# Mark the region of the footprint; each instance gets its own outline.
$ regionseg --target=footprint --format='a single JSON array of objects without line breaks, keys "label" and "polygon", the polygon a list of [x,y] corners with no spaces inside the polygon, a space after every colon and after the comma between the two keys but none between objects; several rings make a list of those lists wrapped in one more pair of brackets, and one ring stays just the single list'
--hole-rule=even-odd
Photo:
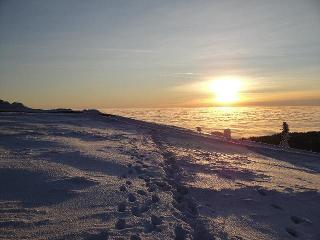
[{"label": "footprint", "polygon": [[299,217],[295,216],[291,216],[291,221],[295,223],[295,224],[299,224],[304,221],[303,220],[303,219]]},{"label": "footprint", "polygon": [[174,231],[175,233],[175,240],[185,240],[186,238],[187,233],[185,229],[184,229],[180,226],[176,226]]},{"label": "footprint", "polygon": [[118,211],[121,212],[125,212],[126,208],[126,203],[125,202],[121,202],[118,206]]},{"label": "footprint", "polygon": [[301,217],[295,216],[291,216],[292,223],[293,221],[295,224],[306,223],[311,223],[311,221],[307,219]]},{"label": "footprint", "polygon": [[133,183],[129,180],[127,180],[126,183],[127,185],[131,185]]},{"label": "footprint", "polygon": [[173,201],[173,206],[178,210],[184,214],[189,216],[190,217],[194,217],[198,214],[198,210],[196,205],[193,202],[183,201],[180,203]]},{"label": "footprint", "polygon": [[41,220],[33,223],[34,226],[38,226],[47,225],[50,223],[50,219],[44,219],[46,220]]},{"label": "footprint", "polygon": [[121,189],[119,190],[123,192],[127,191],[127,190],[126,186],[122,185],[122,187],[121,185],[119,189]]},{"label": "footprint", "polygon": [[283,208],[276,204],[270,204],[273,208],[281,210],[283,210]]},{"label": "footprint", "polygon": [[188,210],[189,210],[191,214],[195,215],[199,214],[198,213],[197,205],[194,200],[190,199],[186,199]]},{"label": "footprint", "polygon": [[109,238],[109,234],[107,230],[104,230],[98,233],[90,234],[88,238],[86,239],[91,240],[108,240]]},{"label": "footprint", "polygon": [[177,192],[181,194],[181,195],[185,195],[188,194],[188,189],[185,187],[181,185],[179,185],[175,188],[177,188]]},{"label": "footprint", "polygon": [[138,190],[137,192],[138,194],[146,196],[148,194],[143,190]]},{"label": "footprint", "polygon": [[152,199],[151,199],[153,203],[161,202],[160,201],[160,199],[158,195],[154,194],[152,195]]},{"label": "footprint", "polygon": [[126,227],[126,223],[125,219],[121,218],[120,218],[116,223],[115,225],[116,229],[122,230],[123,229]]},{"label": "footprint", "polygon": [[150,181],[150,177],[147,176],[142,179],[147,183],[151,182]]},{"label": "footprint", "polygon": [[154,215],[151,215],[151,221],[153,225],[158,225],[162,224],[163,217],[162,219],[162,217],[158,217]]},{"label": "footprint", "polygon": [[155,227],[152,223],[148,222],[145,222],[144,225],[144,231],[145,233],[149,233],[153,231]]},{"label": "footprint", "polygon": [[102,212],[101,214],[101,212],[99,213],[93,214],[81,217],[80,219],[100,219],[102,221],[108,221],[110,219],[110,215],[107,213]]},{"label": "footprint", "polygon": [[268,194],[262,189],[257,189],[258,193],[263,196],[266,196]]},{"label": "footprint", "polygon": [[182,202],[184,198],[181,194],[177,193],[175,193],[174,192],[173,197],[178,203],[181,203]]},{"label": "footprint", "polygon": [[158,181],[154,183],[164,191],[170,191],[171,189],[170,184],[169,186],[166,182],[162,182]]},{"label": "footprint", "polygon": [[130,193],[129,192],[128,199],[130,202],[135,202],[136,200],[136,196],[135,198],[134,194]]},{"label": "footprint", "polygon": [[[194,234],[194,239],[213,240],[214,238],[210,233],[209,231],[203,223],[198,222],[195,227]],[[236,239],[239,240],[241,239]]]},{"label": "footprint", "polygon": [[80,184],[78,185],[85,184],[94,184],[95,182],[91,180],[84,177],[77,176],[75,177],[74,177],[66,179],[66,182],[72,183],[73,184],[77,184],[75,185]]},{"label": "footprint", "polygon": [[133,206],[131,209],[131,213],[135,216],[140,217],[141,215],[141,211],[139,207],[137,206]]},{"label": "footprint", "polygon": [[144,173],[144,172],[141,167],[142,166],[135,165],[134,168],[137,173],[140,174]]},{"label": "footprint", "polygon": [[142,164],[142,167],[145,168],[149,168],[149,166],[145,164]]},{"label": "footprint", "polygon": [[156,190],[156,186],[152,184],[146,184],[148,192],[154,192]]},{"label": "footprint", "polygon": [[231,240],[245,240],[241,237],[239,236],[235,236],[230,239]]},{"label": "footprint", "polygon": [[286,230],[290,235],[294,237],[298,237],[298,235],[297,231],[293,230],[295,229],[290,228],[286,228]]},{"label": "footprint", "polygon": [[150,210],[150,205],[148,204],[146,204],[142,206],[140,210],[142,214],[143,213],[146,212]]},{"label": "footprint", "polygon": [[144,176],[143,175],[139,175],[138,178],[143,180],[144,178]]},{"label": "footprint", "polygon": [[130,240],[141,240],[141,238],[137,235],[132,235],[130,238]]},{"label": "footprint", "polygon": [[143,180],[147,183],[148,182],[150,182],[150,177],[148,176],[143,175],[139,175],[138,178]]}]

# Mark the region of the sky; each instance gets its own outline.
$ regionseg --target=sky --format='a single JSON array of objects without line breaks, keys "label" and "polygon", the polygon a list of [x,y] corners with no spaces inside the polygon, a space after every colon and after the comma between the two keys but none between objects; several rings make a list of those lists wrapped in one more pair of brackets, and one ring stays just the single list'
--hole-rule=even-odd
[{"label": "sky", "polygon": [[18,101],[32,107],[43,108],[65,107],[80,108],[158,107],[185,107],[218,106],[224,103],[215,102],[215,92],[210,90],[210,83],[218,79],[240,79],[241,87],[238,94],[240,99],[232,104],[236,106],[267,105],[320,105],[320,0],[270,0],[266,1],[244,0],[209,1],[137,0],[92,1],[80,0],[42,0],[34,1],[0,0],[0,99],[11,101]]}]

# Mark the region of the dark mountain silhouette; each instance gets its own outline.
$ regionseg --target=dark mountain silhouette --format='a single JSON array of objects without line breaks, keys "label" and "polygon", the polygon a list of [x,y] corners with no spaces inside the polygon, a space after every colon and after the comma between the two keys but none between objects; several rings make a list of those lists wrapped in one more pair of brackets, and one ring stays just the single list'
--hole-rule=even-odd
[{"label": "dark mountain silhouette", "polygon": [[9,103],[11,102],[5,101],[0,99],[0,112],[19,112],[38,113],[79,113],[84,112],[82,113],[87,113],[94,114],[92,113],[98,114],[102,114],[97,110],[92,109],[80,111],[69,109],[63,108],[51,109],[47,110],[39,109],[35,109],[28,107],[21,103],[17,102]]},{"label": "dark mountain silhouette", "polygon": [[27,107],[21,103],[17,102],[10,103],[6,101],[0,99],[0,111],[3,112],[31,112],[36,110],[28,107]]}]

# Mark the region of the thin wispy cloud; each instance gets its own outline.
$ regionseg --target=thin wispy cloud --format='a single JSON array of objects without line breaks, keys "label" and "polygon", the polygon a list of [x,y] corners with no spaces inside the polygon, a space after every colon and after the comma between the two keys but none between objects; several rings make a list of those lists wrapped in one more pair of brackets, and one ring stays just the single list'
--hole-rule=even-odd
[{"label": "thin wispy cloud", "polygon": [[196,73],[190,72],[186,72],[182,73],[175,73],[175,75],[198,75]]},{"label": "thin wispy cloud", "polygon": [[127,48],[100,48],[98,49],[97,50],[97,51],[106,52],[114,52],[125,53],[129,53],[146,54],[151,54],[155,52],[153,50],[145,49],[137,49],[131,48],[133,49]]}]

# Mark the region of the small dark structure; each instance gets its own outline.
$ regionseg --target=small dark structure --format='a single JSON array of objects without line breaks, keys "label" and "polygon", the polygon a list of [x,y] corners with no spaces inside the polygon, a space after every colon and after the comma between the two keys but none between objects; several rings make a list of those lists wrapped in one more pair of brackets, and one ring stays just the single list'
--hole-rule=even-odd
[{"label": "small dark structure", "polygon": [[224,132],[224,134],[223,134],[226,139],[230,140],[231,138],[231,130],[229,129],[225,129]]},{"label": "small dark structure", "polygon": [[196,127],[196,131],[201,134],[202,130],[202,128],[200,127]]}]

